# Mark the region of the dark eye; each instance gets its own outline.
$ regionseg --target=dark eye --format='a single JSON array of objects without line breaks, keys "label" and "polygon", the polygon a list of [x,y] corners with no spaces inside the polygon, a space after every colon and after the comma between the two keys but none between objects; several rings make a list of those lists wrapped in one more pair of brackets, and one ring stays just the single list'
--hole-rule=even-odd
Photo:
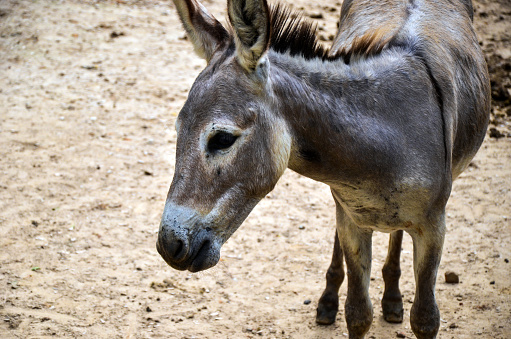
[{"label": "dark eye", "polygon": [[216,151],[226,149],[232,146],[238,137],[230,133],[226,132],[219,132],[212,137],[211,138],[208,143],[208,151],[212,153]]}]

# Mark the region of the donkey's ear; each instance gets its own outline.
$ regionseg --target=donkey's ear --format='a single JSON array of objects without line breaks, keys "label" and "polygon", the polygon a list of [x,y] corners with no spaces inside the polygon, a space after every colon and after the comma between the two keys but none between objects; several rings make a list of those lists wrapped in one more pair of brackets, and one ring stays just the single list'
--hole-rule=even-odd
[{"label": "donkey's ear", "polygon": [[266,0],[228,0],[228,13],[230,22],[234,30],[237,55],[239,62],[247,71],[251,72],[255,70],[259,61],[268,48],[270,40],[270,18],[268,6]]},{"label": "donkey's ear", "polygon": [[179,16],[185,30],[194,47],[195,52],[202,58],[209,62],[218,47],[229,40],[229,35],[226,29],[196,0],[173,0]]}]

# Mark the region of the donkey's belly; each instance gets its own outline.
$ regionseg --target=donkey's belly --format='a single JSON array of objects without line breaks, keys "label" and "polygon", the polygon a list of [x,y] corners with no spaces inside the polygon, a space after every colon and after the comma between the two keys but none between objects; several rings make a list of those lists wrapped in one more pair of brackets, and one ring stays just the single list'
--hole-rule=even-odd
[{"label": "donkey's belly", "polygon": [[333,196],[341,206],[353,223],[362,228],[367,228],[383,232],[392,232],[398,230],[411,230],[415,228],[420,228],[428,224],[427,218],[432,195],[430,191],[422,187],[396,187],[384,189],[374,190],[361,189],[350,187],[340,190],[336,190],[332,189]]}]

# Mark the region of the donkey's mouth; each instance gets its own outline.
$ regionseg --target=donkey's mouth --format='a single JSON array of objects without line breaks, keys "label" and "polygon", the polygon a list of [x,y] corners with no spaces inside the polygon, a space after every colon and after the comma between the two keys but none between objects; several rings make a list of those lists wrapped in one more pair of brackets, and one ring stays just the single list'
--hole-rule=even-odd
[{"label": "donkey's mouth", "polygon": [[211,240],[207,239],[202,241],[199,246],[196,246],[196,250],[191,249],[187,256],[178,260],[174,257],[166,246],[163,245],[159,238],[156,244],[156,249],[170,267],[182,271],[187,270],[191,272],[198,272],[212,267],[216,265],[220,258],[220,248],[214,244]]},{"label": "donkey's mouth", "polygon": [[191,272],[196,272],[200,271],[205,270],[214,266],[217,264],[220,258],[220,251],[214,246],[210,240],[205,240],[201,245],[195,256],[191,262],[191,265],[187,268]]}]

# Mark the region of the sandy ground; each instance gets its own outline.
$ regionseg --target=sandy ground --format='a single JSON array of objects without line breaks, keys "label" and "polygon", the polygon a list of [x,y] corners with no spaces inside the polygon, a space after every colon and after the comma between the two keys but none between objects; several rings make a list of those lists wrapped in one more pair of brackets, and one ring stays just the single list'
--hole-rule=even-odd
[{"label": "sandy ground", "polygon": [[[82,337],[87,338],[338,338],[347,336],[343,310],[334,326],[315,325],[315,309],[325,283],[324,276],[329,263],[334,234],[334,205],[327,187],[287,171],[274,191],[263,200],[223,248],[221,263],[212,270],[196,274],[175,271],[166,265],[155,250],[159,219],[173,171],[176,136],[173,123],[192,83],[204,63],[192,53],[173,8],[164,1],[54,1],[4,0],[0,2],[0,338]],[[494,104],[491,130],[475,160],[454,186],[448,209],[448,231],[436,289],[442,318],[439,338],[511,338],[511,131],[510,127],[511,5],[508,0],[492,1],[476,1],[475,24],[491,67]],[[409,323],[409,312],[414,293],[410,237],[405,237],[402,258],[403,273],[401,284],[405,302],[405,321],[401,324],[385,324],[379,307],[383,286],[381,271],[389,235],[375,233],[371,293],[375,313],[369,338],[413,337]],[[328,6],[297,0],[291,3],[319,21],[322,37],[327,41],[334,32],[340,4],[334,1]],[[224,1],[209,0],[204,3],[218,17],[224,19]],[[446,284],[444,272],[453,271],[459,275],[460,284]],[[341,304],[347,290],[343,284]]]}]

